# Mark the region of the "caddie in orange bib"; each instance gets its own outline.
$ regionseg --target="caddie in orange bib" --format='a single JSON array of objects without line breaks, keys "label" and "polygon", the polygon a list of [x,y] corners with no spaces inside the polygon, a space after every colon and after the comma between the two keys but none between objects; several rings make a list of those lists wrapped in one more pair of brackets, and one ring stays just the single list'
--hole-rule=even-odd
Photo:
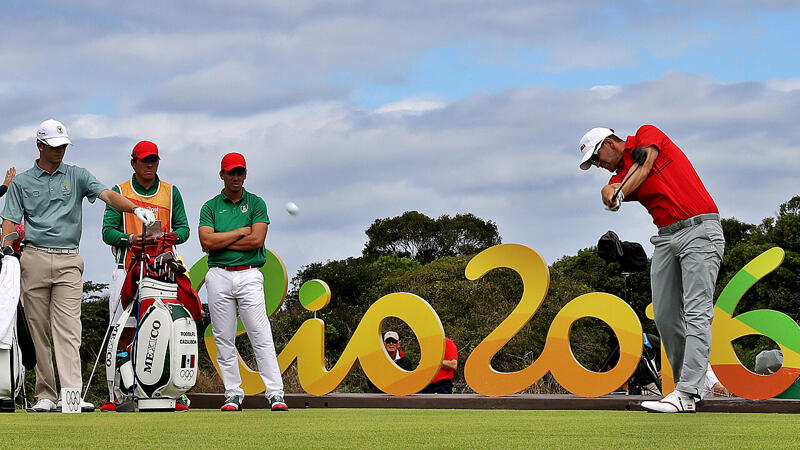
[{"label": "caddie in orange bib", "polygon": [[[189,227],[181,194],[175,186],[159,179],[157,172],[160,160],[157,145],[149,141],[141,141],[133,148],[130,164],[134,171],[132,178],[111,188],[130,200],[137,206],[145,208],[153,212],[160,223],[160,229],[156,230],[148,228],[145,238],[145,246],[155,248],[160,234],[173,233],[176,245],[185,242],[189,236]],[[104,242],[112,247],[116,265],[113,275],[109,304],[111,323],[116,323],[123,312],[120,300],[120,295],[127,271],[133,258],[132,245],[140,246],[142,239],[142,224],[131,213],[123,213],[109,205],[104,212],[102,235]],[[132,338],[132,330],[136,325],[135,317],[130,317],[120,341],[123,345]],[[114,410],[114,399],[110,399],[100,410]],[[163,250],[176,252],[172,247]]]}]

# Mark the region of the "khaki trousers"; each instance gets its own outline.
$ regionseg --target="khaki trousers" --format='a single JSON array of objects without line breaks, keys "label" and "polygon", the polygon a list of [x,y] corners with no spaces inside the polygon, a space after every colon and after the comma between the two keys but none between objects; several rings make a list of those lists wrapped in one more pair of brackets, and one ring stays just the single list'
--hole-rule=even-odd
[{"label": "khaki trousers", "polygon": [[83,259],[78,254],[53,254],[28,246],[23,252],[21,258],[21,279],[22,297],[32,338],[36,352],[36,381],[34,394],[37,401],[45,398],[56,401],[60,391],[56,387],[51,347],[51,338],[55,352],[55,360],[61,388],[82,388],[80,353],[81,335],[82,327],[80,319],[81,314]]}]

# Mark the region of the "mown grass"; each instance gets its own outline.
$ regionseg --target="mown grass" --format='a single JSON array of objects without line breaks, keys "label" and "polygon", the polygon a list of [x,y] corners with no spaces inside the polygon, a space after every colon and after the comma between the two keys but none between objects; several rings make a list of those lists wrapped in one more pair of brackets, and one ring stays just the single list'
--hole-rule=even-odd
[{"label": "mown grass", "polygon": [[210,448],[321,447],[414,448],[425,447],[468,448],[517,448],[522,447],[595,448],[796,448],[800,416],[780,414],[738,414],[702,413],[687,415],[660,415],[641,412],[601,411],[425,410],[376,409],[294,409],[284,414],[262,410],[247,410],[240,413],[224,413],[213,410],[194,410],[187,413],[97,413],[74,415],[17,413],[0,415],[0,445],[4,448],[28,448],[32,447],[65,448],[105,447],[118,448]]}]

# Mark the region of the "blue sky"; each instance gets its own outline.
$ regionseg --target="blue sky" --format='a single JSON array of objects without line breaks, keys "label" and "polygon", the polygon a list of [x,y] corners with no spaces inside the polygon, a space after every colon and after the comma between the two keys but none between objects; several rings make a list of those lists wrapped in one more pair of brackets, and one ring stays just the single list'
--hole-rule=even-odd
[{"label": "blue sky", "polygon": [[668,71],[680,71],[708,75],[721,82],[731,82],[791,78],[800,73],[796,29],[800,16],[798,11],[777,13],[756,11],[751,18],[725,21],[711,18],[699,18],[688,25],[705,36],[691,47],[681,49],[675,53],[659,54],[636,44],[636,34],[630,36],[629,42],[633,48],[633,57],[612,65],[604,65],[601,61],[585,62],[583,66],[564,69],[552,66],[552,57],[545,44],[502,48],[487,42],[464,42],[426,49],[415,56],[409,68],[401,73],[395,82],[378,83],[345,71],[330,77],[331,81],[357,83],[352,99],[366,107],[375,107],[399,99],[416,96],[438,96],[451,100],[466,97],[477,91],[499,92],[519,86],[532,85],[546,85],[566,89],[585,89],[604,84],[626,84],[654,78]]},{"label": "blue sky", "polygon": [[[577,170],[577,141],[586,130],[600,124],[630,135],[644,122],[658,125],[686,152],[724,215],[755,223],[775,213],[779,204],[798,194],[800,90],[796,23],[800,23],[800,1],[617,1],[613,6],[586,0],[556,2],[496,0],[378,2],[369,0],[267,2],[243,0],[153,1],[113,4],[94,0],[4,2],[0,9],[0,100],[3,165],[29,168],[36,156],[33,137],[37,123],[52,116],[66,123],[75,144],[65,159],[88,168],[109,187],[129,177],[128,154],[138,140],[156,141],[162,152],[161,176],[181,188],[193,228],[201,205],[221,188],[215,170],[223,154],[233,150],[245,154],[252,169],[246,186],[266,199],[272,221],[266,243],[283,258],[291,275],[304,264],[359,255],[366,239],[364,231],[374,220],[417,210],[432,216],[470,212],[496,222],[504,241],[526,244],[541,252],[548,263],[592,245],[608,228],[646,245],[654,228],[646,211],[634,204],[613,215],[603,210],[598,191],[608,178],[607,172]],[[100,238],[101,204],[85,206],[83,244],[87,280],[108,282],[113,259]],[[188,261],[198,259],[202,254],[194,234],[181,250]],[[301,215],[292,218],[282,210],[288,200],[300,205]]]}]

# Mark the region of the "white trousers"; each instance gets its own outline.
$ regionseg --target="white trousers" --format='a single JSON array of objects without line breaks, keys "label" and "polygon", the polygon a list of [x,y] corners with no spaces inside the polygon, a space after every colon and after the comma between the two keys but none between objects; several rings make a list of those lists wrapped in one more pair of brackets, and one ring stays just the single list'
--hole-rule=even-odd
[{"label": "white trousers", "polygon": [[210,268],[206,276],[205,286],[207,291],[209,309],[211,316],[213,337],[217,348],[217,358],[225,390],[226,397],[236,395],[243,399],[245,393],[242,389],[235,340],[237,329],[237,314],[244,325],[255,355],[260,375],[266,387],[265,395],[283,392],[283,384],[266,309],[263,285],[263,276],[258,269],[249,269],[241,271],[230,271],[220,268]]}]

